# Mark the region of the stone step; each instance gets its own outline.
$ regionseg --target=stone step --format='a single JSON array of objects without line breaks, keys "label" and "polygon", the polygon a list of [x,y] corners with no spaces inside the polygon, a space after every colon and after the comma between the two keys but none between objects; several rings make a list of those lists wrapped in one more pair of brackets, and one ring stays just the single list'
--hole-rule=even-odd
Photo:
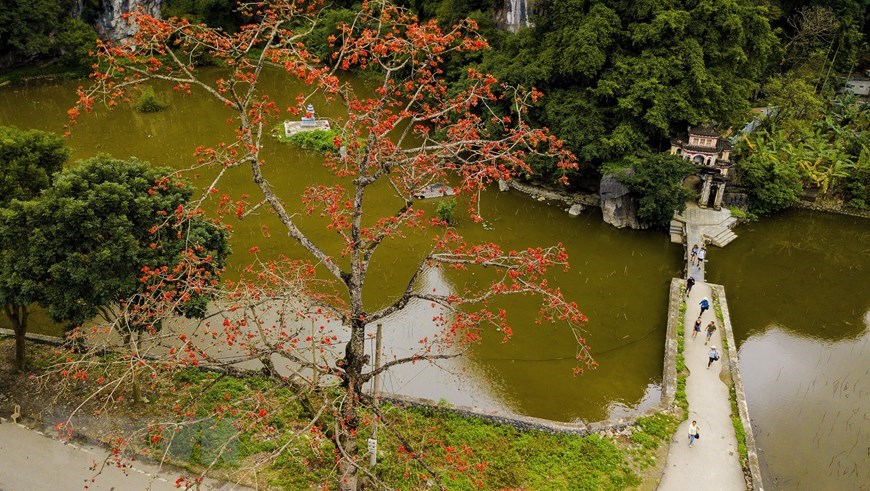
[{"label": "stone step", "polygon": [[737,218],[732,216],[723,221],[721,225],[728,228],[732,228],[737,225],[738,220]]},{"label": "stone step", "polygon": [[727,233],[722,234],[718,235],[711,240],[712,244],[718,247],[724,247],[738,237],[737,235],[729,230]]},{"label": "stone step", "polygon": [[722,238],[722,237],[727,236],[734,233],[731,229],[727,228],[723,228],[719,229],[716,229],[709,238],[713,239]]},{"label": "stone step", "polygon": [[682,244],[683,242],[683,234],[681,233],[670,233],[670,239],[672,243]]}]

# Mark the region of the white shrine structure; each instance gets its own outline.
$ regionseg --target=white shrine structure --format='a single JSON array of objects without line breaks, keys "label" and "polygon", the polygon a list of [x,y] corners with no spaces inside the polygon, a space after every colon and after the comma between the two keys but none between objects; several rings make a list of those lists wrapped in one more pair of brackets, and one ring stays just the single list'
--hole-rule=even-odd
[{"label": "white shrine structure", "polygon": [[315,112],[313,104],[307,104],[305,115],[298,121],[284,120],[284,127],[285,137],[289,137],[300,132],[316,130],[330,130],[330,124],[328,120],[324,119],[317,119],[315,116]]}]

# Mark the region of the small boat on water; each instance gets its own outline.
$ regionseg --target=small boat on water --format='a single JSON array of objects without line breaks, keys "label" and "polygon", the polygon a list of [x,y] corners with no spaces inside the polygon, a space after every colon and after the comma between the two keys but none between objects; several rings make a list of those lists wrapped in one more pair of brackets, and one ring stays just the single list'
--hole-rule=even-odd
[{"label": "small boat on water", "polygon": [[454,188],[444,183],[433,183],[416,190],[413,194],[414,198],[419,199],[427,199],[455,195]]}]

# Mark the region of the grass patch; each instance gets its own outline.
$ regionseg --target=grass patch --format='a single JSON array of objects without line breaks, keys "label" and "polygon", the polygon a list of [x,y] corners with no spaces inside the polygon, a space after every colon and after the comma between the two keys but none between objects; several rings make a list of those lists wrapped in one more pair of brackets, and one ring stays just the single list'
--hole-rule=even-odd
[{"label": "grass patch", "polygon": [[732,424],[734,428],[738,446],[738,454],[740,458],[741,465],[744,470],[749,470],[748,459],[748,453],[746,443],[746,433],[740,417],[737,405],[736,390],[733,384],[729,392],[732,412],[731,417]]},{"label": "grass patch", "polygon": [[750,221],[758,220],[758,216],[752,212],[746,211],[734,206],[730,207],[729,208],[732,216],[741,220]]},{"label": "grass patch", "polygon": [[684,322],[687,305],[685,298],[685,286],[681,291],[681,297],[679,309],[679,319],[677,331],[677,342],[678,348],[675,363],[677,374],[677,380],[675,394],[675,403],[678,407],[682,408],[685,414],[688,415],[688,404],[686,392],[686,381],[688,374],[685,362],[684,352],[685,346],[685,329]]},{"label": "grass patch", "polygon": [[[640,478],[631,470],[626,452],[610,440],[597,436],[556,435],[538,431],[520,431],[510,426],[496,424],[481,419],[463,417],[447,411],[437,411],[427,408],[398,409],[387,408],[388,420],[400,421],[409,442],[419,442],[420,447],[413,450],[426,453],[431,464],[436,463],[442,470],[442,484],[449,490],[477,490],[482,485],[488,489],[564,489],[569,490],[625,489],[640,484]],[[398,489],[425,489],[429,476],[420,473],[415,464],[409,461],[406,453],[397,452],[395,444],[389,437],[382,443],[386,446],[377,468],[377,474],[388,482],[399,483]]]},{"label": "grass patch", "polygon": [[[737,404],[736,389],[733,380],[729,389],[729,396],[731,407],[731,419],[735,432],[738,448],[738,453],[742,467],[745,471],[749,471],[748,460],[748,453],[746,443],[746,434],[739,411]],[[720,302],[718,291],[714,290],[713,295],[714,305],[714,309],[722,333],[721,338],[724,352],[729,349],[728,339],[724,329],[724,317]]]}]

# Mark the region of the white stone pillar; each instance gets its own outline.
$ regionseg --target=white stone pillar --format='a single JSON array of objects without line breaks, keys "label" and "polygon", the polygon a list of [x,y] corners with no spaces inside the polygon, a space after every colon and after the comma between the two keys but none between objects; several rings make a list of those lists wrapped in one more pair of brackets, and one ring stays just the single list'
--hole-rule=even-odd
[{"label": "white stone pillar", "polygon": [[716,193],[714,199],[714,210],[720,210],[722,201],[724,196],[725,182],[720,182],[717,188]]},{"label": "white stone pillar", "polygon": [[699,199],[699,206],[706,209],[708,200],[710,195],[711,189],[712,176],[708,174],[703,177],[701,195]]}]

